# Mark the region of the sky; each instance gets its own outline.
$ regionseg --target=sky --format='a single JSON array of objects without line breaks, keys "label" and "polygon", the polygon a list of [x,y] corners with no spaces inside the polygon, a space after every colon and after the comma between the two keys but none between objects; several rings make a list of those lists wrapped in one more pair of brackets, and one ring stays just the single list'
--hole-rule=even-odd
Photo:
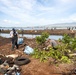
[{"label": "sky", "polygon": [[76,0],[0,0],[0,27],[26,27],[30,26],[28,27],[33,26],[42,26],[52,24],[61,23],[65,23],[76,22]]}]

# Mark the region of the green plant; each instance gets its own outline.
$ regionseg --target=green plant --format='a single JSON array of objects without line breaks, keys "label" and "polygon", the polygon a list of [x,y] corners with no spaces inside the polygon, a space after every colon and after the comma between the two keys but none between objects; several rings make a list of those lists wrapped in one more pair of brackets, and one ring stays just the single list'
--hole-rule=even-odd
[{"label": "green plant", "polygon": [[70,63],[72,61],[66,56],[62,56],[61,61],[65,63]]},{"label": "green plant", "polygon": [[74,52],[76,49],[76,38],[72,38],[66,34],[63,36],[62,43],[68,46],[65,48],[70,49],[71,52]]},{"label": "green plant", "polygon": [[62,42],[65,43],[70,43],[71,41],[71,37],[66,34],[65,33],[62,39]]},{"label": "green plant", "polygon": [[40,63],[42,60],[43,62],[47,60],[48,59],[47,52],[43,50],[42,51],[37,49],[38,48],[34,49],[34,53],[31,55],[35,58],[40,59]]},{"label": "green plant", "polygon": [[36,42],[41,45],[44,43],[49,36],[50,35],[46,32],[44,32],[40,35],[42,36],[36,36]]},{"label": "green plant", "polygon": [[[66,35],[65,35],[61,41],[60,39],[61,44],[57,46],[57,50],[52,49],[54,48],[50,48],[48,49],[50,50],[46,51],[42,49],[39,50],[37,47],[34,51],[35,51],[33,55],[33,57],[38,58],[36,59],[40,59],[40,61],[44,61],[43,62],[47,60],[49,59],[47,58],[53,57],[51,58],[55,59],[56,64],[57,63],[59,62],[62,63],[60,62],[69,63],[71,62],[69,55],[69,53],[74,52],[72,51],[73,49],[76,50],[76,46],[75,48],[76,42],[76,38],[71,38],[70,36]],[[43,33],[41,34],[43,35],[36,37],[36,40],[38,43],[39,44],[42,46],[42,45],[45,41],[48,36],[47,34]],[[72,49],[72,50],[71,51],[71,49]]]},{"label": "green plant", "polygon": [[76,46],[76,38],[73,38],[71,44],[71,48],[75,50]]}]

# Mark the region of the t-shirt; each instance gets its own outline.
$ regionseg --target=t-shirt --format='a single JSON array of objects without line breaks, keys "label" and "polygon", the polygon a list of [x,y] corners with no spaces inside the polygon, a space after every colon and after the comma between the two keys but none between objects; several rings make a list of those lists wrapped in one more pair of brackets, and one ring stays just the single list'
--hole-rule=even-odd
[{"label": "t-shirt", "polygon": [[58,45],[56,41],[54,40],[50,40],[50,42],[52,46],[52,47],[56,47]]},{"label": "t-shirt", "polygon": [[13,35],[16,35],[17,37],[18,33],[17,32],[14,34],[13,30],[12,32],[11,30],[10,35],[11,38],[15,36]]}]

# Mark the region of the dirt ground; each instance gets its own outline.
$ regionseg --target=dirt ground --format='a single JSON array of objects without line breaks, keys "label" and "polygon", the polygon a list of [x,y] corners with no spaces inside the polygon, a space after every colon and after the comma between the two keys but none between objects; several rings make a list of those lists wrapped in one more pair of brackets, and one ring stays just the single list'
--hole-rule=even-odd
[{"label": "dirt ground", "polygon": [[[29,58],[31,61],[31,62],[26,65],[20,66],[22,70],[21,71],[21,75],[64,75],[61,73],[66,72],[64,73],[71,71],[69,70],[73,69],[74,65],[72,64],[59,64],[59,66],[54,65],[50,64],[50,63],[52,59],[50,57],[49,60],[46,62],[40,62],[39,59],[36,59],[29,55],[27,55],[24,53],[23,52],[24,46],[22,45],[19,46],[19,49],[15,49],[14,51],[11,51],[11,41],[8,37],[7,39],[5,38],[0,37],[0,54],[8,55],[11,54],[17,54],[22,56],[25,57]],[[36,43],[35,39],[24,39],[24,43],[25,43],[31,47],[33,48],[36,47]],[[2,75],[1,73],[0,75]]]}]

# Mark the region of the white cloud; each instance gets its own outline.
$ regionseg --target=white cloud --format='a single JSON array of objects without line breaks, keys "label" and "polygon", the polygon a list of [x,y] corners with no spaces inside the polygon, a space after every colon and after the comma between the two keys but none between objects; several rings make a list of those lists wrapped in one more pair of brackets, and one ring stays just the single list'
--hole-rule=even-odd
[{"label": "white cloud", "polygon": [[3,22],[8,24],[12,22],[11,21],[6,19],[4,20],[3,21]]},{"label": "white cloud", "polygon": [[29,10],[29,11],[33,9],[33,5],[34,5],[36,1],[34,0],[21,0],[20,3],[21,1],[21,6],[25,9]]},{"label": "white cloud", "polygon": [[69,22],[67,23],[72,22],[76,22],[76,14],[72,14],[74,15],[71,15],[66,18],[62,18],[61,21],[63,23]]},{"label": "white cloud", "polygon": [[73,0],[59,0],[65,3],[67,3]]},{"label": "white cloud", "polygon": [[[72,15],[68,12],[72,11],[70,9],[76,6],[75,5],[76,0],[54,0],[51,4],[51,1],[49,0],[42,0],[40,1],[44,2],[44,4],[40,3],[42,4],[39,4],[37,1],[39,0],[0,0],[0,11],[7,15],[11,17],[10,20],[7,20],[9,19],[4,17],[5,20],[3,21],[6,22],[8,25],[8,23],[11,24],[16,24],[14,25],[19,24],[17,25],[23,24],[30,25],[28,24],[33,25],[43,25],[52,23],[63,22],[76,21],[76,17],[75,19],[76,15],[74,15],[76,14]],[[45,4],[46,3],[48,5],[47,3],[49,2],[49,6],[46,6]],[[72,5],[69,4],[73,3],[72,4]],[[13,19],[14,17],[15,19],[15,20]]]},{"label": "white cloud", "polygon": [[20,25],[20,22],[8,20],[6,19],[3,20],[4,24],[9,25],[13,24],[16,25]]},{"label": "white cloud", "polygon": [[64,5],[66,7],[72,7],[74,4],[75,6],[76,0],[58,0],[59,4]]},{"label": "white cloud", "polygon": [[20,22],[15,22],[16,25],[20,25]]},{"label": "white cloud", "polygon": [[53,7],[49,7],[41,6],[40,5],[39,10],[44,11],[52,11],[54,8]]},{"label": "white cloud", "polygon": [[72,15],[71,14],[70,19],[75,22],[76,22],[76,13]]}]

